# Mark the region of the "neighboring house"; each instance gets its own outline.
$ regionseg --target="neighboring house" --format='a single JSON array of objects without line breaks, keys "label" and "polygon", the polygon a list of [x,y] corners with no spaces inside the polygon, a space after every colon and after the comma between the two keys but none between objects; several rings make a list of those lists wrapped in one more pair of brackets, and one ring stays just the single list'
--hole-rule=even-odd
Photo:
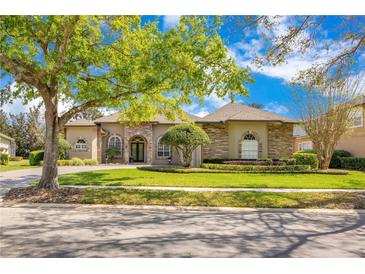
[{"label": "neighboring house", "polygon": [[[212,143],[197,149],[194,153],[192,162],[193,166],[199,166],[203,159],[214,158],[243,158],[247,159],[291,157],[293,150],[293,126],[297,122],[288,118],[266,111],[239,104],[232,103],[226,105],[214,112],[202,118],[186,113],[187,117],[193,122],[204,129],[209,136]],[[160,144],[159,140],[169,127],[184,122],[180,120],[172,121],[161,115],[154,120],[137,126],[131,126],[126,123],[122,124],[118,122],[119,113],[100,118],[94,121],[82,120],[71,121],[66,124],[65,137],[72,145],[73,149],[69,153],[69,157],[92,158],[102,163],[106,163],[106,148],[115,147],[120,151],[120,155],[113,161],[123,163],[138,162],[152,164],[158,164],[179,163],[179,155],[168,146]]]},{"label": "neighboring house", "polygon": [[[354,156],[359,157],[365,157],[365,122],[364,124],[365,116],[365,95],[360,103],[356,104],[353,109],[354,113],[354,120],[348,132],[340,138],[340,140],[335,149],[340,149],[348,151]],[[294,128],[294,135],[295,137],[293,147],[294,145],[294,151],[307,150],[313,149],[313,144],[311,139],[304,130],[302,126],[298,125]]]},{"label": "neighboring house", "polygon": [[0,133],[0,153],[7,154],[8,154],[11,156],[15,156],[16,150],[16,144],[14,139],[4,134]]}]

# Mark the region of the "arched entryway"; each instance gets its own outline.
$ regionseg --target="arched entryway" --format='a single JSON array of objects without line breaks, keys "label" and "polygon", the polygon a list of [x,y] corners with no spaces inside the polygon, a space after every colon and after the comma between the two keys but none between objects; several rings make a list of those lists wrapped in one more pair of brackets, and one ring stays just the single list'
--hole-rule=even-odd
[{"label": "arched entryway", "polygon": [[132,136],[134,137],[130,138],[129,143],[130,151],[129,162],[134,163],[136,163],[145,162],[147,158],[146,155],[146,151],[147,153],[146,147],[147,143],[145,138],[141,136]]}]

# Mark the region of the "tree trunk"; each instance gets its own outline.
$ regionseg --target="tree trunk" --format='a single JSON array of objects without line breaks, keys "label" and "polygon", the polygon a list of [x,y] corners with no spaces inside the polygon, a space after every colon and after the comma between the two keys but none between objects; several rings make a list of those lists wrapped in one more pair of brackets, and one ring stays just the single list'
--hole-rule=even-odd
[{"label": "tree trunk", "polygon": [[57,166],[58,154],[58,133],[59,128],[58,121],[57,98],[55,95],[49,102],[45,102],[46,112],[45,111],[46,131],[44,162],[42,172],[42,176],[38,185],[39,188],[55,189],[59,189],[58,178],[58,170]]},{"label": "tree trunk", "polygon": [[320,163],[320,169],[323,170],[327,170],[329,168],[329,164],[330,164],[331,157],[324,157]]}]

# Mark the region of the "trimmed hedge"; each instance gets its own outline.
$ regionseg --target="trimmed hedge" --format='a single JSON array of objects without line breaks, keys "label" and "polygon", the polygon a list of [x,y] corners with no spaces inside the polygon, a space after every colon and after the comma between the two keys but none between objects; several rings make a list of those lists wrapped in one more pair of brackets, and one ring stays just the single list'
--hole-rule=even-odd
[{"label": "trimmed hedge", "polygon": [[294,153],[294,157],[297,165],[310,165],[312,169],[318,169],[319,162],[316,154],[310,153],[305,153],[299,152],[301,153]]},{"label": "trimmed hedge", "polygon": [[[87,159],[81,160],[83,159],[77,158],[76,157],[69,160],[58,160],[57,162],[58,166],[75,166],[92,165],[98,165],[98,164],[97,160],[93,159]],[[43,165],[43,161],[41,161],[41,165]]]},{"label": "trimmed hedge", "polygon": [[7,154],[2,154],[1,152],[0,157],[0,164],[3,165],[8,165],[9,161],[9,155]]},{"label": "trimmed hedge", "polygon": [[363,157],[342,157],[340,158],[341,168],[355,170],[365,171],[365,158]]},{"label": "trimmed hedge", "polygon": [[83,161],[85,165],[98,165],[98,161],[94,159],[84,159]]},{"label": "trimmed hedge", "polygon": [[40,165],[43,160],[44,156],[44,150],[36,150],[38,151],[34,151],[30,152],[29,157],[29,163],[31,166]]},{"label": "trimmed hedge", "polygon": [[12,158],[11,156],[9,160],[12,161],[22,161],[23,159],[23,157],[19,156],[12,156]]},{"label": "trimmed hedge", "polygon": [[267,158],[267,159],[248,160],[244,159],[223,159],[215,158],[213,159],[205,159],[204,158],[203,163],[214,164],[219,164],[240,165],[251,165],[270,166],[275,165],[273,166],[279,165],[277,166],[290,165],[295,165],[297,161],[293,158],[272,159]]},{"label": "trimmed hedge", "polygon": [[255,172],[282,173],[301,172],[310,171],[311,169],[310,165],[298,165],[276,166],[260,166],[250,165],[252,166],[246,165],[237,165],[215,164],[202,164],[202,168],[212,169],[219,170],[231,170],[236,171]]},{"label": "trimmed hedge", "polygon": [[335,150],[332,156],[331,161],[329,167],[332,168],[341,168],[341,163],[340,158],[345,157],[352,157],[352,154],[350,152],[343,150]]}]

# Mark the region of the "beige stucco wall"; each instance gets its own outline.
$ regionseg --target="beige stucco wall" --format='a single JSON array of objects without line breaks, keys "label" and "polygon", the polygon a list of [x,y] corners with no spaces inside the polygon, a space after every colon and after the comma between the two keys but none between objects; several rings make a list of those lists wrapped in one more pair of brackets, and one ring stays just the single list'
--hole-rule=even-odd
[{"label": "beige stucco wall", "polygon": [[[78,157],[82,159],[97,159],[97,127],[95,126],[93,127],[68,127],[66,130],[66,140],[72,145],[72,149],[69,152],[69,156],[70,158],[74,157]],[[74,151],[74,145],[77,141],[80,137],[81,138],[85,139],[89,148],[88,151]]]},{"label": "beige stucco wall", "polygon": [[239,151],[239,147],[243,136],[247,131],[251,131],[255,133],[259,136],[259,141],[262,145],[262,150],[261,155],[259,155],[260,158],[264,158],[268,157],[268,152],[267,129],[267,123],[263,122],[260,123],[256,122],[251,122],[229,121],[228,124],[229,147],[228,154],[228,158],[236,159],[240,158]]},{"label": "beige stucco wall", "polygon": [[[106,132],[106,135],[102,135],[101,151],[101,155],[102,163],[105,163],[106,155],[105,153],[110,135],[116,134],[117,135],[122,138],[123,144],[123,151],[125,150],[128,149],[128,144],[125,140],[125,126],[119,123],[104,123],[99,127]],[[112,161],[118,163],[123,163],[124,161],[123,157],[123,153],[122,151],[122,154]]]},{"label": "beige stucco wall", "polygon": [[11,141],[9,139],[3,138],[1,135],[0,138],[0,152],[4,154],[10,154],[11,146]]}]

